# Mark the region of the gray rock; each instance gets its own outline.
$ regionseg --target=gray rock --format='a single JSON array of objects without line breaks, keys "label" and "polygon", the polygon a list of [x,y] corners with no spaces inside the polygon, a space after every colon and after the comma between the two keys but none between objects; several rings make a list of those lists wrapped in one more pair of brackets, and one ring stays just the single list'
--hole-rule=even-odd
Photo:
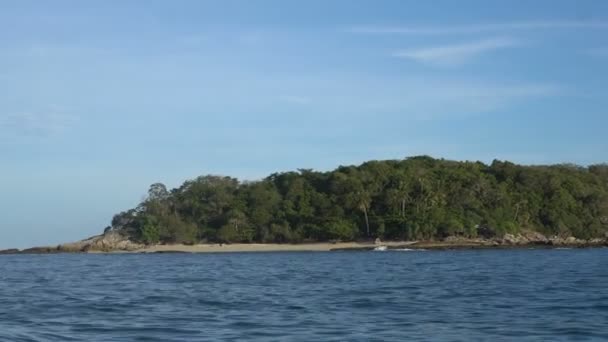
[{"label": "gray rock", "polygon": [[518,238],[515,235],[511,234],[505,234],[503,237],[503,243],[513,245],[518,244],[519,242]]},{"label": "gray rock", "polygon": [[19,253],[22,254],[44,254],[57,253],[58,251],[57,247],[50,247],[46,246],[44,247],[34,247],[25,249],[20,251]]},{"label": "gray rock", "polygon": [[20,250],[18,249],[6,249],[4,250],[0,250],[0,254],[16,254],[20,252]]},{"label": "gray rock", "polygon": [[567,244],[579,244],[585,241],[579,240],[578,239],[572,236],[568,237],[563,241]]},{"label": "gray rock", "polygon": [[538,232],[532,231],[525,231],[520,234],[524,237],[524,238],[528,240],[529,243],[540,244],[547,244],[549,240],[548,239],[547,237],[542,234]]},{"label": "gray rock", "polygon": [[459,237],[455,236],[448,236],[443,239],[444,243],[445,242],[453,243],[462,241],[463,239]]},{"label": "gray rock", "polygon": [[145,245],[133,242],[126,236],[115,230],[110,230],[101,235],[96,236],[77,242],[60,245],[58,249],[63,252],[80,252],[99,251],[103,252],[116,251],[133,251],[145,247]]}]

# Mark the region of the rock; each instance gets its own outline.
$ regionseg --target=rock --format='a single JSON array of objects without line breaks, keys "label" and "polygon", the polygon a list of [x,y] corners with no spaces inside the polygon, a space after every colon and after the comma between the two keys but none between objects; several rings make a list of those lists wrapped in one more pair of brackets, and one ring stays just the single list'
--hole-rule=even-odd
[{"label": "rock", "polygon": [[58,245],[57,248],[59,252],[66,253],[73,253],[82,252],[82,248],[80,245],[79,247],[77,243],[68,243],[66,244]]},{"label": "rock", "polygon": [[510,234],[505,234],[502,239],[503,243],[508,244],[514,244],[516,243],[516,239],[514,235]]},{"label": "rock", "polygon": [[557,236],[553,237],[549,239],[549,244],[555,246],[573,246],[584,245],[588,243],[588,241],[576,238],[577,237],[570,236],[565,238]]},{"label": "rock", "polygon": [[381,239],[380,238],[376,238],[374,242],[374,244],[378,245],[382,243]]},{"label": "rock", "polygon": [[509,234],[505,234],[503,237],[503,242],[504,244],[517,245],[525,244],[529,243],[529,240],[523,236],[519,234],[517,235]]},{"label": "rock", "polygon": [[455,242],[461,241],[462,239],[456,236],[448,236],[443,239],[444,242],[454,243]]},{"label": "rock", "polygon": [[45,254],[56,253],[60,251],[55,247],[33,247],[31,248],[25,249],[20,251],[19,253],[22,254]]},{"label": "rock", "polygon": [[529,243],[536,244],[547,244],[549,241],[547,237],[542,234],[538,232],[532,231],[523,231],[521,234],[524,238],[528,240]]},{"label": "rock", "polygon": [[549,245],[558,246],[565,244],[564,239],[560,237],[556,236],[549,238]]},{"label": "rock", "polygon": [[601,238],[595,238],[587,241],[588,244],[593,245],[602,245],[607,242],[606,241],[606,240]]},{"label": "rock", "polygon": [[98,237],[92,239],[88,245],[89,246],[88,250],[105,251],[119,250],[124,251],[131,251],[139,249],[146,247],[142,244],[136,243],[132,241],[126,236],[117,231],[113,230]]},{"label": "rock", "polygon": [[575,244],[579,244],[583,242],[584,241],[579,240],[576,238],[572,236],[569,237],[564,240],[565,245],[566,244],[570,244],[574,245]]},{"label": "rock", "polygon": [[502,240],[498,240],[503,244],[516,245],[544,245],[549,244],[549,239],[542,234],[537,232],[531,231],[524,231],[521,233],[515,234],[505,234]]},{"label": "rock", "polygon": [[18,249],[6,249],[4,250],[0,250],[0,254],[16,254],[20,252],[20,250]]},{"label": "rock", "polygon": [[133,242],[126,236],[115,230],[107,230],[104,234],[92,237],[81,241],[65,244],[58,246],[58,251],[69,253],[97,251],[101,252],[118,251],[133,251],[145,247],[145,245]]}]

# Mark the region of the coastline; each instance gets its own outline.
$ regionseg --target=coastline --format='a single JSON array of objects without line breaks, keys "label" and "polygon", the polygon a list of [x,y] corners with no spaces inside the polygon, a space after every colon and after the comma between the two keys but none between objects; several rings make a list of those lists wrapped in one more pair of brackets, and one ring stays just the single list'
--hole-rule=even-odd
[{"label": "coastline", "polygon": [[[144,254],[157,253],[228,253],[251,252],[327,252],[350,251],[371,251],[376,249],[385,250],[453,250],[476,249],[510,249],[533,248],[543,249],[560,248],[595,248],[608,247],[608,240],[601,243],[585,243],[543,244],[534,242],[517,244],[502,244],[488,240],[464,240],[459,242],[439,241],[384,241],[380,243],[368,242],[307,243],[299,244],[260,244],[256,243],[246,244],[241,243],[235,244],[203,244],[187,245],[179,244],[150,246],[126,253],[140,253]],[[91,251],[88,253],[105,253],[101,252]]]},{"label": "coastline", "polygon": [[186,245],[182,244],[164,245],[157,245],[146,247],[132,252],[137,253],[169,253],[173,252],[196,253],[215,253],[238,252],[325,252],[341,250],[371,250],[380,246],[384,246],[396,248],[410,246],[417,242],[410,242],[402,241],[400,242],[384,242],[380,244],[376,244],[372,242],[341,242],[333,243],[329,242],[313,243],[291,244],[278,244],[274,243],[262,244],[258,243],[214,244],[204,244]]},{"label": "coastline", "polygon": [[60,253],[83,254],[151,254],[174,253],[239,253],[262,252],[317,252],[352,251],[370,251],[375,249],[386,250],[441,250],[474,249],[511,249],[534,248],[539,249],[562,248],[595,248],[608,247],[608,239],[579,240],[575,239],[546,240],[496,239],[481,239],[450,238],[439,241],[373,241],[351,242],[327,242],[292,244],[264,243],[235,243],[231,244],[205,243],[189,245],[184,244],[126,245],[130,248],[124,248],[113,245],[98,246],[94,248],[81,247],[83,242],[79,242],[54,246],[35,247],[22,250],[14,249],[0,250],[0,254],[56,254]]}]

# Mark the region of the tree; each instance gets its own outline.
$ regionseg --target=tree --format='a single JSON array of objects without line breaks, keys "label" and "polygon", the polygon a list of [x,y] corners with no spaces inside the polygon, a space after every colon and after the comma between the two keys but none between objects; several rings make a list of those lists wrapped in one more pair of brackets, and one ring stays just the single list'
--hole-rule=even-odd
[{"label": "tree", "polygon": [[479,162],[458,162],[422,156],[396,161],[370,161],[358,166],[340,166],[336,170],[325,172],[301,169],[296,172],[275,173],[259,181],[242,182],[230,177],[208,175],[184,182],[179,188],[168,191],[162,183],[152,184],[145,199],[136,208],[114,215],[111,228],[142,242],[189,243],[203,240],[231,242],[295,242],[303,240],[320,241],[331,239],[347,240],[362,236],[402,239],[432,239],[455,235],[473,237],[478,235],[489,236],[532,230],[549,235],[571,235],[583,238],[600,237],[608,233],[608,167],[604,164],[582,167],[575,165],[523,166],[495,159],[490,166]]},{"label": "tree", "polygon": [[169,193],[165,185],[161,183],[155,183],[151,185],[148,191],[148,201],[161,201],[166,199],[169,197]]}]

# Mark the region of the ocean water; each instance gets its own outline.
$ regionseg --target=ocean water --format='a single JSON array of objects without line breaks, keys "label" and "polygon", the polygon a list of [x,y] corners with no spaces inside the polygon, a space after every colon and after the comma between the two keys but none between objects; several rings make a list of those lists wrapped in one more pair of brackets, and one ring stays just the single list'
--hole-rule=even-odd
[{"label": "ocean water", "polygon": [[0,255],[0,341],[201,341],[224,340],[289,341],[541,341],[581,341],[608,340],[608,249],[520,250],[347,252],[311,253],[159,254],[151,255]]}]

